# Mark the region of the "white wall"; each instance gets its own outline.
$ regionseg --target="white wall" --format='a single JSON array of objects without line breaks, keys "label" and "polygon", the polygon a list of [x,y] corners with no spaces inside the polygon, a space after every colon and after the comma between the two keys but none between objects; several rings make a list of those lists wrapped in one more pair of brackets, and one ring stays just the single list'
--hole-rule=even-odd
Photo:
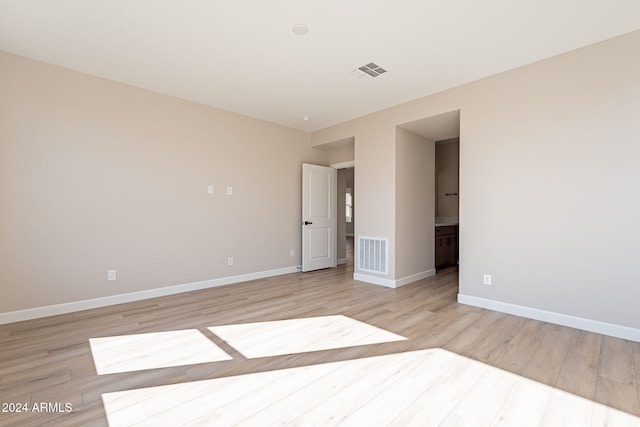
[{"label": "white wall", "polygon": [[[295,265],[300,260],[288,258],[291,247],[299,254],[300,162],[329,164],[329,152],[310,149],[306,133],[5,54],[0,54],[0,254],[1,312]],[[640,330],[637,302],[640,298],[639,199],[635,197],[640,176],[640,119],[640,31],[610,40],[318,131],[310,135],[313,147],[355,137],[357,236],[388,237],[390,250],[388,280],[403,278],[404,268],[397,257],[405,248],[397,233],[396,125],[460,108],[460,293],[476,303],[493,302],[499,307],[516,306]],[[118,282],[106,282],[106,269],[118,268]],[[234,198],[221,197],[220,189],[233,184]],[[482,273],[493,274],[493,286],[482,285]],[[265,207],[263,221],[255,221],[255,207]],[[203,191],[209,183],[217,187],[213,199]],[[226,256],[240,254],[233,267],[226,266]],[[272,247],[267,253],[246,248]]]},{"label": "white wall", "polygon": [[[474,95],[465,105],[461,143],[461,186],[460,211],[462,240],[460,293],[468,295],[636,328],[640,328],[637,303],[640,299],[640,254],[636,244],[640,236],[640,200],[636,196],[640,173],[637,162],[640,157],[640,119],[640,54],[640,31],[479,82],[474,85]],[[481,285],[483,273],[493,273],[493,286]]]},{"label": "white wall", "polygon": [[[380,235],[395,239],[395,192],[399,189],[395,178],[394,131],[396,125],[460,108],[460,294],[474,298],[476,303],[490,301],[506,306],[517,306],[630,328],[637,332],[640,327],[637,304],[640,299],[640,251],[636,248],[640,237],[640,198],[636,197],[640,173],[640,119],[640,32],[633,33],[404,104],[355,120],[316,132],[312,136],[313,145],[354,135],[356,142],[355,150],[358,212],[357,234]],[[482,284],[483,273],[493,274],[493,284],[489,287]],[[390,265],[399,265],[393,253]],[[395,266],[387,278],[396,278]],[[398,249],[394,240],[390,247]]]},{"label": "white wall", "polygon": [[396,217],[396,282],[403,283],[408,280],[423,278],[435,274],[434,233],[434,212],[435,196],[434,192],[435,170],[435,146],[434,142],[402,128],[396,127],[396,190],[395,195]]},{"label": "white wall", "polygon": [[[0,52],[0,276],[0,313],[122,294],[277,269],[293,269],[300,264],[301,162],[328,164],[329,151],[311,149],[307,133]],[[107,282],[107,269],[117,269],[117,281]],[[207,185],[214,185],[214,195],[207,195]],[[233,186],[233,196],[226,196],[226,186]],[[227,266],[227,256],[234,256],[234,265]]]}]

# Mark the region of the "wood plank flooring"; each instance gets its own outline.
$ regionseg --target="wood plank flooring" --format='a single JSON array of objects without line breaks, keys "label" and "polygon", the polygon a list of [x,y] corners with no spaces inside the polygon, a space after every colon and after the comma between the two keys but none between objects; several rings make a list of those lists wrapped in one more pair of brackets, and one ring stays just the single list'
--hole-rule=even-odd
[{"label": "wood plank flooring", "polygon": [[[328,270],[301,273],[0,326],[0,403],[27,403],[30,412],[0,412],[0,426],[108,426],[103,397],[121,403],[135,394],[153,393],[159,386],[174,386],[203,396],[211,379],[235,388],[251,377],[273,381],[264,411],[242,421],[248,425],[270,425],[281,421],[292,423],[366,425],[601,425],[615,421],[640,426],[640,344],[614,338],[458,304],[457,269],[444,270],[436,276],[394,290],[352,280],[352,263]],[[407,338],[402,340],[264,357],[248,358],[207,328],[215,326],[341,315]],[[233,359],[229,360],[98,375],[88,339],[94,338],[195,329]],[[197,407],[205,412],[196,421],[208,425],[233,425],[228,410],[235,405],[242,416],[247,416],[244,400],[235,400],[218,409]],[[46,408],[51,412],[31,412],[33,403],[58,403],[62,406]],[[256,404],[260,394],[247,388],[240,395]],[[429,365],[424,362],[434,350],[446,355]],[[299,390],[287,382],[288,372],[300,381]],[[298,391],[276,399],[278,389]],[[343,369],[341,375],[328,376],[332,369]],[[174,346],[177,354],[187,349],[184,344]],[[70,403],[73,411],[65,414],[63,404]],[[128,419],[120,413],[111,423]],[[375,415],[376,408],[385,408],[379,417]],[[384,376],[367,374],[377,372],[386,372]],[[131,403],[130,414],[138,409]],[[312,395],[299,394],[308,389]]]}]

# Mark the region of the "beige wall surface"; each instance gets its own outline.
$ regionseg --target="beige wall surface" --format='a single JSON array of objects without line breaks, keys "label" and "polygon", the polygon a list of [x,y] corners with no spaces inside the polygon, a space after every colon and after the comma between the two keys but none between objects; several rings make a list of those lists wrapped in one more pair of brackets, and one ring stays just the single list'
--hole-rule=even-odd
[{"label": "beige wall surface", "polygon": [[354,144],[353,143],[349,144],[342,145],[336,146],[332,146],[332,144],[328,144],[329,148],[321,147],[327,151],[328,159],[329,164],[339,163],[353,161],[354,159]]},{"label": "beige wall surface", "polygon": [[[300,162],[330,164],[329,151],[310,149],[306,133],[5,54],[0,55],[0,312],[119,294],[300,264]],[[395,255],[412,248],[397,229],[397,172],[405,163],[396,161],[396,125],[460,108],[460,294],[638,328],[637,304],[640,299],[640,252],[635,245],[640,239],[640,202],[635,196],[640,178],[640,120],[640,31],[407,103],[312,133],[313,147],[354,137],[357,218],[356,235],[389,238],[389,279],[402,278],[405,268]],[[106,269],[118,270],[118,281],[106,282]],[[493,274],[492,286],[481,285],[483,272]],[[215,195],[206,195],[206,185],[215,185]],[[225,187],[234,187],[234,196],[224,196]],[[235,256],[235,265],[226,266],[226,256]],[[289,258],[289,249],[296,249],[296,258]]]},{"label": "beige wall surface", "polygon": [[[328,164],[328,152],[311,148],[307,133],[86,75],[0,52],[0,272],[0,313],[268,270],[300,265],[301,162]],[[117,281],[107,281],[107,269],[117,269]],[[214,185],[214,195],[207,195],[207,185]],[[233,186],[233,196],[226,196],[226,186]],[[234,264],[227,267],[227,256],[234,256]],[[296,256],[290,259],[289,250],[294,248]]]},{"label": "beige wall surface", "polygon": [[[360,138],[357,139],[355,149],[357,166],[354,171],[354,179],[358,186],[355,198],[358,211],[354,231],[357,237],[388,238],[388,267],[386,277],[395,278],[396,254],[394,250],[395,245],[395,191],[396,187],[395,178],[395,146],[387,141],[395,141],[395,129],[391,127],[387,128],[376,123],[371,122],[366,124]],[[377,276],[373,272],[367,275]],[[358,272],[358,265],[353,268]],[[355,253],[356,259],[358,255],[356,248]],[[360,166],[358,159],[363,162]]]},{"label": "beige wall surface", "polygon": [[395,195],[396,217],[396,279],[401,279],[427,272],[435,268],[434,239],[434,212],[435,196],[434,191],[435,171],[435,146],[434,142],[402,128],[396,127],[396,191]]},{"label": "beige wall surface", "polygon": [[[460,140],[460,294],[640,329],[637,303],[640,299],[640,252],[637,247],[640,236],[640,200],[637,196],[637,184],[640,180],[640,119],[640,31],[626,35],[401,105],[313,133],[312,144],[317,145],[351,136],[355,137],[355,150],[358,214],[357,235],[384,235],[390,238],[390,248],[400,251],[403,244],[395,241],[395,193],[397,189],[394,131],[396,125],[457,109],[461,109]],[[493,274],[493,285],[482,285],[483,273]],[[390,259],[391,268],[396,267],[395,252]],[[393,269],[388,277],[397,277]]]}]

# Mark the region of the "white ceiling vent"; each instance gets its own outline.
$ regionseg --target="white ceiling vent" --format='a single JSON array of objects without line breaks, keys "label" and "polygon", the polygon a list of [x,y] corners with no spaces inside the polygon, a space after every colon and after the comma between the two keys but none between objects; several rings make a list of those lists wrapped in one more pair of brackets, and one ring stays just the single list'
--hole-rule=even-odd
[{"label": "white ceiling vent", "polygon": [[367,76],[376,77],[382,74],[388,72],[384,68],[380,67],[372,62],[357,68],[353,70],[352,73],[355,77],[360,78]]}]

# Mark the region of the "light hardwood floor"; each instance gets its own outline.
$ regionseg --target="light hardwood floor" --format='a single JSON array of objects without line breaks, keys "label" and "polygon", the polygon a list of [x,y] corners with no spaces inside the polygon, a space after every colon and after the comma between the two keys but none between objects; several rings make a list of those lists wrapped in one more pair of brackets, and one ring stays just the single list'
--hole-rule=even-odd
[{"label": "light hardwood floor", "polygon": [[[464,305],[457,304],[457,271],[453,267],[433,277],[394,290],[351,280],[352,262],[334,269],[301,273],[0,326],[0,402],[9,403],[59,402],[72,404],[71,413],[0,413],[0,426],[25,426],[108,425],[107,410],[111,423],[146,420],[137,403],[147,400],[147,411],[157,410],[151,425],[176,425],[187,419],[170,420],[166,403],[184,400],[196,422],[214,425],[236,424],[263,425],[279,422],[325,425],[343,422],[350,425],[612,425],[640,425],[640,344]],[[220,326],[312,317],[327,320],[342,333],[340,347],[284,354],[269,349],[262,358],[254,340],[250,343],[257,356],[248,356],[213,332],[232,333]],[[139,334],[146,353],[138,358],[153,358],[153,352],[164,354],[164,366],[132,371],[126,368],[98,376],[89,339]],[[262,324],[265,347],[283,337],[276,331],[283,325],[293,339],[308,339],[318,344],[317,336],[308,337],[315,327],[298,328],[278,322]],[[211,361],[191,360],[190,342],[215,348]],[[406,339],[372,339],[376,328]],[[351,333],[367,337],[367,344],[345,345]],[[133,358],[136,344],[114,339]],[[141,335],[172,331],[190,331],[179,338],[169,335]],[[242,330],[237,343],[251,334]],[[375,327],[358,331],[359,323]],[[157,349],[150,337],[161,337]]]}]

